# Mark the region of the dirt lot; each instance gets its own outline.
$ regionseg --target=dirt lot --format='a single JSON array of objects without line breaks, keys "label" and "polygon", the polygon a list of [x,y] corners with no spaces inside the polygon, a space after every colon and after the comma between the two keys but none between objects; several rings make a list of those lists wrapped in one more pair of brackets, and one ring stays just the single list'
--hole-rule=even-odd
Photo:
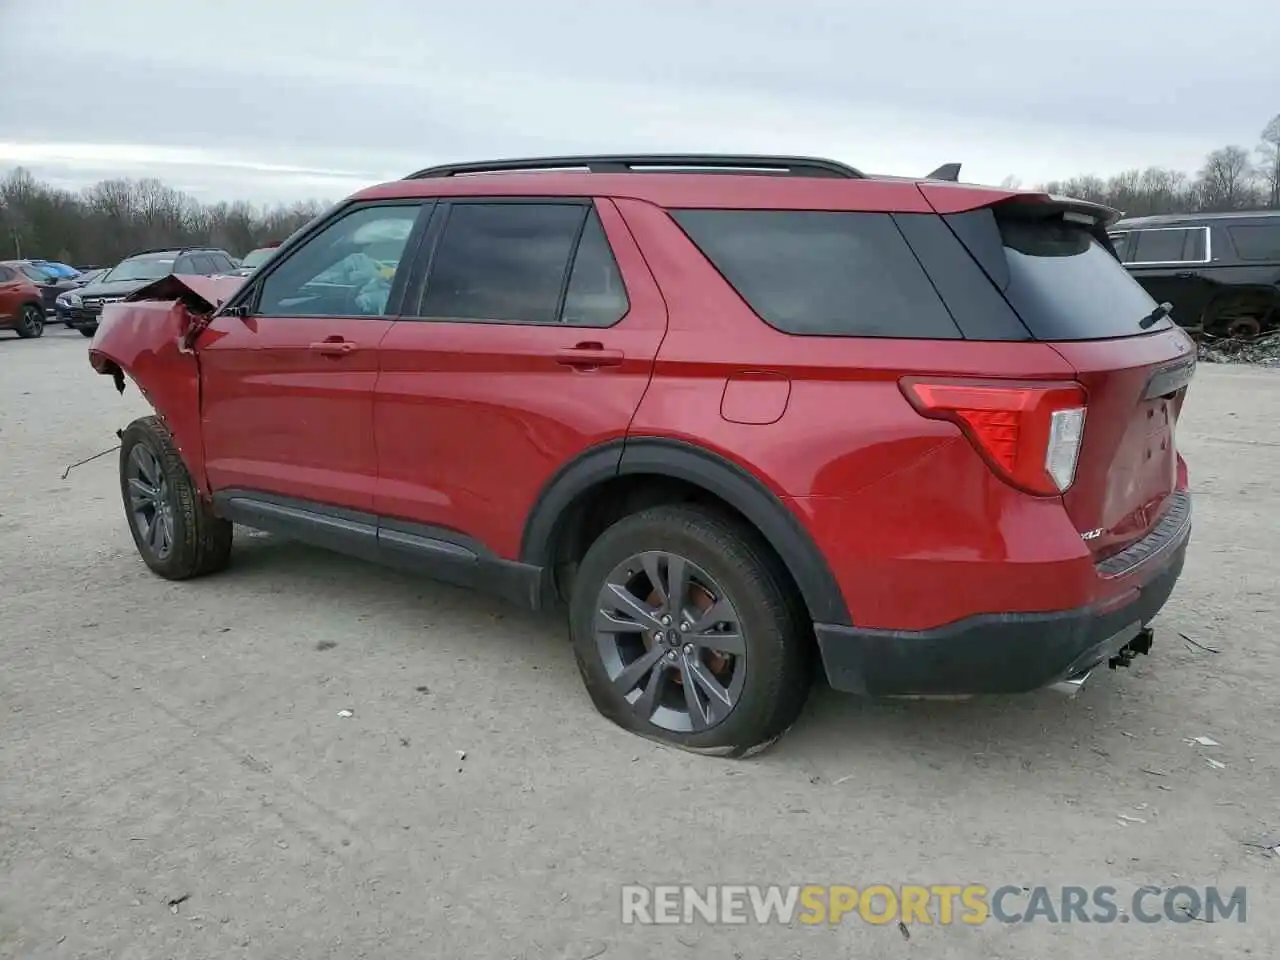
[{"label": "dirt lot", "polygon": [[[687,756],[623,734],[595,714],[580,686],[562,626],[475,596],[271,538],[240,533],[232,570],[209,580],[175,585],[151,576],[134,553],[119,503],[114,454],[60,477],[65,466],[113,444],[113,431],[146,408],[132,387],[123,398],[88,368],[82,337],[55,329],[39,342],[0,338],[0,455],[7,481],[0,516],[0,957],[227,958],[720,958],[880,957],[981,958],[1272,956],[1279,929],[1280,858],[1253,844],[1280,843],[1280,663],[1274,625],[1280,613],[1280,371],[1202,366],[1179,434],[1198,492],[1195,541],[1182,583],[1158,624],[1156,649],[1126,672],[1100,673],[1074,702],[1052,694],[962,703],[867,703],[822,691],[790,736],[761,758],[738,763]],[[619,922],[621,883],[1115,885],[1122,905],[1138,885],[1247,886],[1247,921],[949,926],[898,925],[633,927]]]}]

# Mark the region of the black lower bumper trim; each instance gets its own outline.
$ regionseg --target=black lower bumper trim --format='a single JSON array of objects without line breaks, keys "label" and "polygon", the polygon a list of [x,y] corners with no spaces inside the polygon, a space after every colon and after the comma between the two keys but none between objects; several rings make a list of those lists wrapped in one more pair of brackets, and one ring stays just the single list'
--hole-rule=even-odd
[{"label": "black lower bumper trim", "polygon": [[1015,613],[977,616],[929,631],[889,631],[825,624],[814,624],[822,659],[831,686],[840,691],[877,696],[910,695],[969,695],[1021,693],[1045,687],[1107,661],[1159,612],[1170,596],[1184,564],[1186,541],[1170,553],[1167,564],[1141,587],[1138,596],[1122,606],[1110,609],[1085,608],[1051,613]]}]

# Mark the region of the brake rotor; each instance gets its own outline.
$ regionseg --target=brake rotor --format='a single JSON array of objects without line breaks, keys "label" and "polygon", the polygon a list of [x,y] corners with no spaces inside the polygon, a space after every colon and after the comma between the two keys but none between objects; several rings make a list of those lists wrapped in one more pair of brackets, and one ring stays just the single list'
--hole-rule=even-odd
[{"label": "brake rotor", "polygon": [[[723,680],[729,669],[732,662],[732,656],[712,649],[704,649],[703,662],[719,680]],[[709,611],[715,605],[715,598],[699,584],[691,583],[689,599],[695,609],[702,613]],[[662,599],[655,587],[645,600],[654,608],[662,603]],[[642,636],[646,650],[651,649],[654,641],[649,633],[645,632]],[[683,684],[683,675],[676,671],[676,683]]]},{"label": "brake rotor", "polygon": [[1257,337],[1261,332],[1261,323],[1255,317],[1239,317],[1234,319],[1228,324],[1227,331],[1229,336],[1236,339],[1251,339]]}]

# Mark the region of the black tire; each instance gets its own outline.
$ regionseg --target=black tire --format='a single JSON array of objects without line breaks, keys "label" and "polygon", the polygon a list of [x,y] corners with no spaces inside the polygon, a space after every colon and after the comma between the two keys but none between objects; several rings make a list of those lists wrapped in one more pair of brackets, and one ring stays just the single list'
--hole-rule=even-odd
[{"label": "black tire", "polygon": [[20,338],[28,339],[39,338],[44,334],[45,320],[44,312],[42,308],[32,304],[24,304],[21,309],[18,323],[15,329]]},{"label": "black tire", "polygon": [[77,328],[82,335],[87,338],[93,337],[97,330],[97,325],[95,324],[91,326],[82,326]]},{"label": "black tire", "polygon": [[[603,715],[627,730],[695,752],[742,758],[763,750],[784,734],[800,715],[813,683],[811,626],[793,590],[785,589],[786,578],[777,561],[755,532],[736,520],[699,507],[676,505],[649,508],[614,523],[590,546],[576,574],[570,604],[570,627],[577,665],[594,704]],[[611,680],[594,626],[602,594],[611,575],[630,558],[654,551],[678,556],[700,568],[714,581],[735,610],[744,649],[745,676],[731,709],[709,729],[678,731],[659,726],[637,713]]]},{"label": "black tire", "polygon": [[[140,555],[150,569],[167,580],[182,580],[223,570],[229,563],[233,534],[232,523],[213,514],[209,505],[201,499],[166,426],[158,417],[148,416],[134,421],[123,431],[120,454],[120,480],[123,503],[133,539]],[[153,484],[167,504],[165,532],[161,534],[169,549],[158,549],[144,532],[144,520],[140,517],[130,476],[137,471],[134,456],[150,461],[160,474]],[[160,522],[153,512],[153,522]]]}]

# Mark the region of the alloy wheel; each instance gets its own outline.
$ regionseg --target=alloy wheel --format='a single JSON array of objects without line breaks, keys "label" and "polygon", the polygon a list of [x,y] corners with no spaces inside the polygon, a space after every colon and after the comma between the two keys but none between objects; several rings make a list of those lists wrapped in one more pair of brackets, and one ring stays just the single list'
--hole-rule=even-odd
[{"label": "alloy wheel", "polygon": [[169,556],[174,547],[174,510],[170,485],[161,464],[153,452],[139,442],[133,447],[127,462],[126,471],[131,517],[140,540],[156,559],[163,560]]},{"label": "alloy wheel", "polygon": [[40,311],[34,307],[28,306],[23,308],[21,322],[25,333],[31,337],[37,337],[43,332],[44,322],[44,318]]},{"label": "alloy wheel", "polygon": [[723,722],[735,707],[747,677],[746,647],[739,615],[723,589],[700,567],[678,553],[650,551],[629,558],[615,567],[598,594],[594,627],[597,648],[610,681],[638,719],[672,732],[701,733]]}]

